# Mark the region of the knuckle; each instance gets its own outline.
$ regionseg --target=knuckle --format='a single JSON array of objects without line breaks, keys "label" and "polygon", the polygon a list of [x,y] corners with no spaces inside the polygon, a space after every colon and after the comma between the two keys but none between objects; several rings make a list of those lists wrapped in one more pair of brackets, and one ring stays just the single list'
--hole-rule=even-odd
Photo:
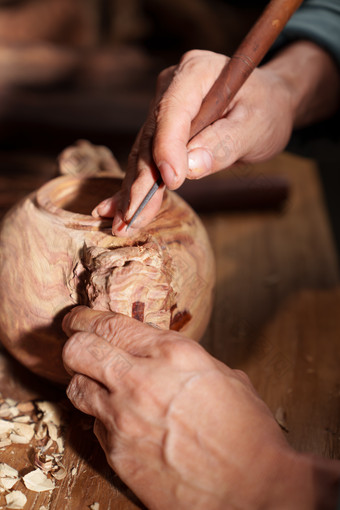
[{"label": "knuckle", "polygon": [[99,336],[111,339],[113,339],[119,331],[117,324],[119,322],[119,318],[112,312],[106,312],[105,315],[101,315],[94,319],[93,326],[95,333]]},{"label": "knuckle", "polygon": [[64,360],[72,360],[75,354],[78,350],[81,343],[83,342],[84,338],[84,333],[82,332],[76,332],[70,337],[64,346],[62,355]]},{"label": "knuckle", "polygon": [[243,371],[239,369],[234,369],[234,375],[240,380],[247,385],[251,386],[252,385],[250,379],[247,374]]},{"label": "knuckle", "polygon": [[69,399],[73,402],[77,402],[82,400],[83,392],[84,377],[82,375],[78,374],[74,376],[73,377],[67,389],[67,395]]},{"label": "knuckle", "polygon": [[193,49],[188,51],[183,54],[180,60],[180,65],[185,64],[190,61],[200,58],[206,54],[206,52],[202,50]]},{"label": "knuckle", "polygon": [[162,346],[163,355],[172,363],[180,364],[184,364],[189,366],[196,362],[197,360],[202,358],[202,353],[204,352],[200,345],[191,340],[180,338],[175,340],[172,334],[171,337],[164,340]]},{"label": "knuckle", "polygon": [[164,83],[168,81],[169,77],[174,71],[176,66],[171,66],[162,70],[158,75],[156,85],[157,83],[157,88],[160,89],[163,87]]}]

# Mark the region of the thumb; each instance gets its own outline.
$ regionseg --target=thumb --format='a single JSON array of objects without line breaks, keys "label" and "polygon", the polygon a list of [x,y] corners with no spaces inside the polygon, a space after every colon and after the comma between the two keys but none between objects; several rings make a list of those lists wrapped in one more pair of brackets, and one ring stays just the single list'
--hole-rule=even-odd
[{"label": "thumb", "polygon": [[205,129],[190,141],[188,145],[188,171],[187,178],[192,179],[197,179],[229,167],[245,155],[248,144],[244,141],[244,134],[239,124],[225,119],[220,119]]}]

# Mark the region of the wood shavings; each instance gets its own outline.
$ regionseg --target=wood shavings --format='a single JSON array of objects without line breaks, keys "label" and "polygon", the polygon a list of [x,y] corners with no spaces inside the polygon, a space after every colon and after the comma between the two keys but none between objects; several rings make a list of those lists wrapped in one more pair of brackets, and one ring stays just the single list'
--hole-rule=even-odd
[{"label": "wood shavings", "polygon": [[60,463],[58,465],[58,469],[55,471],[51,471],[52,476],[57,480],[61,480],[65,478],[67,474],[67,471],[64,465]]},{"label": "wood shavings", "polygon": [[5,496],[6,502],[6,508],[11,509],[22,509],[24,508],[27,501],[25,494],[20,491],[16,490],[17,491],[13,491]]},{"label": "wood shavings", "polygon": [[64,479],[67,475],[67,471],[65,467],[60,460],[61,455],[57,454],[47,455],[40,451],[36,454],[34,463],[36,467],[42,470],[46,474],[50,473],[55,479],[60,480]]},{"label": "wood shavings", "polygon": [[282,407],[280,407],[276,410],[275,417],[275,418],[277,422],[283,431],[284,430],[285,432],[289,432],[289,431],[287,427],[286,413]]},{"label": "wood shavings", "polygon": [[32,426],[28,424],[24,423],[9,421],[0,419],[0,433],[5,440],[3,435],[6,434],[8,435],[11,442],[14,443],[20,443],[25,444],[29,443],[32,438],[34,434],[34,430]]},{"label": "wood shavings", "polygon": [[5,489],[8,490],[12,488],[17,482],[19,479],[19,474],[17,470],[5,463],[0,463],[0,487]]},{"label": "wood shavings", "polygon": [[[34,435],[34,427],[29,424],[17,422],[13,422],[15,423],[12,423],[13,431],[10,435],[10,439],[14,442],[23,443],[21,444],[29,443],[33,437]],[[12,439],[15,435],[17,439],[17,440]]]},{"label": "wood shavings", "polygon": [[3,418],[11,418],[19,415],[19,411],[16,406],[8,407],[5,403],[5,408],[4,405],[0,407],[0,417]]},{"label": "wood shavings", "polygon": [[13,426],[12,423],[6,420],[0,419],[0,434],[8,434],[13,430]]},{"label": "wood shavings", "polygon": [[10,438],[6,436],[7,437],[0,437],[0,448],[3,448],[8,446],[12,444],[12,442]]},{"label": "wood shavings", "polygon": [[23,477],[23,481],[26,487],[30,490],[36,492],[40,492],[52,490],[55,488],[55,482],[46,476],[41,469],[37,468],[37,469],[27,474]]},{"label": "wood shavings", "polygon": [[23,416],[18,416],[13,418],[14,423],[15,422],[22,423],[32,423],[30,416],[26,415],[21,415]]},{"label": "wood shavings", "polygon": [[19,402],[17,405],[17,407],[20,413],[23,414],[28,414],[32,413],[35,409],[35,407],[32,401],[27,401],[25,402]]},{"label": "wood shavings", "polygon": [[6,398],[5,401],[10,407],[15,406],[17,405],[17,401],[11,398]]},{"label": "wood shavings", "polygon": [[53,444],[53,443],[52,439],[49,439],[45,446],[43,446],[41,450],[42,452],[46,452]]},{"label": "wood shavings", "polygon": [[45,438],[47,434],[47,427],[45,423],[41,421],[39,421],[36,427],[35,436],[37,440],[41,440]]},{"label": "wood shavings", "polygon": [[64,441],[63,437],[59,436],[61,437],[58,437],[56,442],[58,447],[59,452],[62,453],[63,453],[65,448],[64,445]]},{"label": "wood shavings", "polygon": [[[35,469],[26,475],[22,479],[27,489],[36,492],[49,491],[55,488],[55,480],[63,480],[67,475],[67,470],[61,462],[64,450],[64,439],[59,435],[62,422],[61,409],[54,403],[46,401],[18,403],[12,399],[1,399],[0,404],[0,449],[15,444],[27,444],[35,440],[32,444],[35,448],[34,465]],[[6,464],[0,464],[0,493],[8,491],[21,479],[18,472]],[[23,499],[20,495],[20,491],[15,491],[14,497],[9,499],[9,504],[18,506],[6,506],[10,508],[22,508]]]},{"label": "wood shavings", "polygon": [[99,510],[100,507],[98,502],[95,502],[89,506],[90,510]]},{"label": "wood shavings", "polygon": [[54,466],[54,459],[53,457],[48,455],[44,455],[42,452],[38,452],[35,457],[34,464],[37,468],[41,469],[44,473],[49,473],[47,472],[51,471]]},{"label": "wood shavings", "polygon": [[49,435],[52,440],[57,442],[58,438],[58,427],[52,422],[47,422],[47,426],[48,432]]},{"label": "wood shavings", "polygon": [[62,422],[61,411],[57,404],[51,402],[45,401],[39,401],[37,402],[36,403],[37,407],[43,414],[43,421],[46,423],[51,422],[57,426],[57,427],[61,426]]},{"label": "wood shavings", "polygon": [[71,470],[71,475],[74,476],[77,474],[77,470],[74,466]]}]

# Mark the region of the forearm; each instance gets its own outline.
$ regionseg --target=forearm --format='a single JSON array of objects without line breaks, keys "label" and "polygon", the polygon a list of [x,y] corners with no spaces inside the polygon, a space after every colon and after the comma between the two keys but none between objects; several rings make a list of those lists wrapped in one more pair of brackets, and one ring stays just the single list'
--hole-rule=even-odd
[{"label": "forearm", "polygon": [[340,70],[330,54],[314,43],[309,41],[301,40],[293,43],[283,49],[263,67],[276,73],[285,83],[290,95],[294,128],[298,128],[324,119],[335,113],[339,106],[340,100]]}]

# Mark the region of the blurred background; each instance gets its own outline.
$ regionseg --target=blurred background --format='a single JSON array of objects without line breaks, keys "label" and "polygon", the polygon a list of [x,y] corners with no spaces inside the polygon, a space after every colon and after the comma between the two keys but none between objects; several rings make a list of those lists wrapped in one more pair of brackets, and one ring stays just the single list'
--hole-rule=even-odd
[{"label": "blurred background", "polygon": [[[251,1],[199,0],[0,0],[0,171],[2,180],[17,174],[12,196],[0,196],[0,205],[4,210],[10,202],[55,173],[55,159],[64,147],[81,138],[110,147],[124,169],[129,150],[136,134],[146,116],[150,99],[153,95],[156,77],[163,68],[176,63],[185,51],[198,47],[231,55],[260,12],[261,2],[255,7]],[[289,149],[296,153],[317,159],[320,169],[337,244],[340,245],[340,232],[338,186],[338,174],[340,163],[338,117],[296,133],[290,143]]]}]

